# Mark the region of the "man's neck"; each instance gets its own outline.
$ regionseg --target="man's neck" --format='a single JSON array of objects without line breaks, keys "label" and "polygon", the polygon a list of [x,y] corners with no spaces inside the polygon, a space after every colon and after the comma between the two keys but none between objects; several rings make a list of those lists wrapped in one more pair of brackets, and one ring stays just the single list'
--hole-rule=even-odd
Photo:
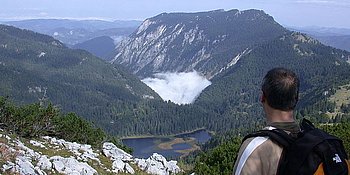
[{"label": "man's neck", "polygon": [[268,123],[281,122],[294,122],[294,115],[293,110],[287,111],[283,111],[271,108],[272,107],[267,107],[267,109],[265,110],[267,117],[267,121]]}]

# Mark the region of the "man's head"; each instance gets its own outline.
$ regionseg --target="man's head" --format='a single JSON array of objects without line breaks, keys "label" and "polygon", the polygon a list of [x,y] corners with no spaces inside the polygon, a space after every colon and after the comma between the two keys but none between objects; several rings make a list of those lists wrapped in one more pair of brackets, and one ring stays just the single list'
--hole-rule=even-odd
[{"label": "man's head", "polygon": [[269,71],[265,76],[263,80],[262,89],[263,93],[262,102],[266,101],[269,106],[275,109],[283,111],[290,111],[294,109],[296,105],[298,100],[299,86],[299,80],[295,73],[290,70],[283,68],[274,68]]}]

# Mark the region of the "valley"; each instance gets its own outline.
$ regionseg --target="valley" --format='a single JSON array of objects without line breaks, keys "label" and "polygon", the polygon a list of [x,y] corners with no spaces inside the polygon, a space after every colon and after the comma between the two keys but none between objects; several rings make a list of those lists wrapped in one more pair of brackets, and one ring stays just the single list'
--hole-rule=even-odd
[{"label": "valley", "polygon": [[[200,128],[216,132],[239,131],[240,126],[254,128],[263,124],[261,107],[257,99],[259,95],[259,85],[263,74],[272,67],[283,66],[293,70],[302,77],[301,90],[302,96],[298,110],[302,110],[311,106],[322,98],[323,91],[348,83],[350,52],[329,47],[304,34],[290,31],[279,24],[269,15],[260,10],[250,10],[242,11],[236,10],[222,11],[215,11],[192,13],[164,13],[145,20],[129,37],[120,42],[114,52],[113,65],[81,50],[73,50],[51,37],[6,26],[1,26],[1,70],[4,76],[2,80],[0,95],[9,96],[19,105],[39,101],[46,103],[51,102],[61,108],[65,112],[74,112],[102,128],[107,132],[120,137],[146,135],[170,135]],[[256,26],[261,26],[261,30],[256,31]],[[180,101],[173,100],[178,97]]]},{"label": "valley", "polygon": [[[32,20],[6,23],[14,26],[0,24],[0,124],[1,130],[0,145],[7,148],[19,142],[11,140],[23,140],[23,150],[38,152],[39,156],[21,160],[29,162],[33,168],[46,151],[30,143],[31,138],[48,146],[51,140],[66,139],[56,145],[61,150],[54,154],[48,154],[50,163],[56,162],[55,156],[63,156],[62,161],[70,156],[75,156],[76,161],[81,161],[89,164],[101,174],[114,171],[133,174],[130,167],[140,173],[164,173],[229,174],[243,136],[248,133],[263,127],[266,123],[259,98],[261,94],[261,82],[265,73],[273,67],[285,67],[294,71],[300,78],[300,98],[295,113],[297,119],[307,118],[319,126],[344,140],[346,151],[350,151],[349,129],[350,117],[349,85],[350,81],[350,52],[325,45],[320,41],[307,34],[289,30],[277,22],[273,17],[261,10],[241,10],[233,9],[186,13],[163,13],[141,21],[116,21],[112,22],[89,20],[76,21],[68,20]],[[75,142],[91,145],[99,155],[98,159],[104,162],[101,171],[94,160],[85,160],[59,145],[74,145]],[[110,147],[127,150],[134,149],[131,154],[123,153],[127,158],[120,160],[94,147],[102,147],[105,142]],[[0,161],[0,166],[13,167],[3,171],[15,171],[16,157],[8,163]],[[153,164],[160,165],[156,171],[152,172]],[[115,169],[119,165],[123,165],[121,170]],[[179,168],[176,162],[169,159],[179,160]],[[8,133],[13,138],[7,139]]]}]

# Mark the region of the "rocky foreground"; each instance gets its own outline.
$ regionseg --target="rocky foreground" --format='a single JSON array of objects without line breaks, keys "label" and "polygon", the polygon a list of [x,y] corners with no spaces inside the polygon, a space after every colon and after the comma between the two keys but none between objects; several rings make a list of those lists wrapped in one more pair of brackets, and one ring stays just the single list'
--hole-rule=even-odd
[{"label": "rocky foreground", "polygon": [[102,146],[101,150],[92,148],[91,145],[81,144],[75,142],[71,142],[47,136],[37,140],[28,140],[16,137],[10,134],[5,134],[1,130],[0,139],[0,174],[15,174],[32,175],[36,174],[40,175],[53,174],[72,174],[77,175],[82,174],[86,175],[103,174],[116,174],[120,173],[129,174],[153,174],[162,175],[175,174],[181,172],[181,170],[177,164],[177,161],[167,161],[163,156],[156,153],[146,159],[142,159],[136,158],[115,146],[113,143],[105,142]]}]

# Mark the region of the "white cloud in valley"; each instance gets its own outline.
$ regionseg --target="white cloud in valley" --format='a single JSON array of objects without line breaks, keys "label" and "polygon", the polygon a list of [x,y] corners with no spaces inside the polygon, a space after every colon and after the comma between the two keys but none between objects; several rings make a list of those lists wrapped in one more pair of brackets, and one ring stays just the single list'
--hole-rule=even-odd
[{"label": "white cloud in valley", "polygon": [[159,73],[155,74],[153,78],[146,78],[141,80],[160,95],[162,99],[166,101],[170,100],[171,101],[178,104],[188,104],[193,102],[205,88],[212,83],[204,77],[199,74],[198,72],[194,71],[195,72],[181,73]]}]

